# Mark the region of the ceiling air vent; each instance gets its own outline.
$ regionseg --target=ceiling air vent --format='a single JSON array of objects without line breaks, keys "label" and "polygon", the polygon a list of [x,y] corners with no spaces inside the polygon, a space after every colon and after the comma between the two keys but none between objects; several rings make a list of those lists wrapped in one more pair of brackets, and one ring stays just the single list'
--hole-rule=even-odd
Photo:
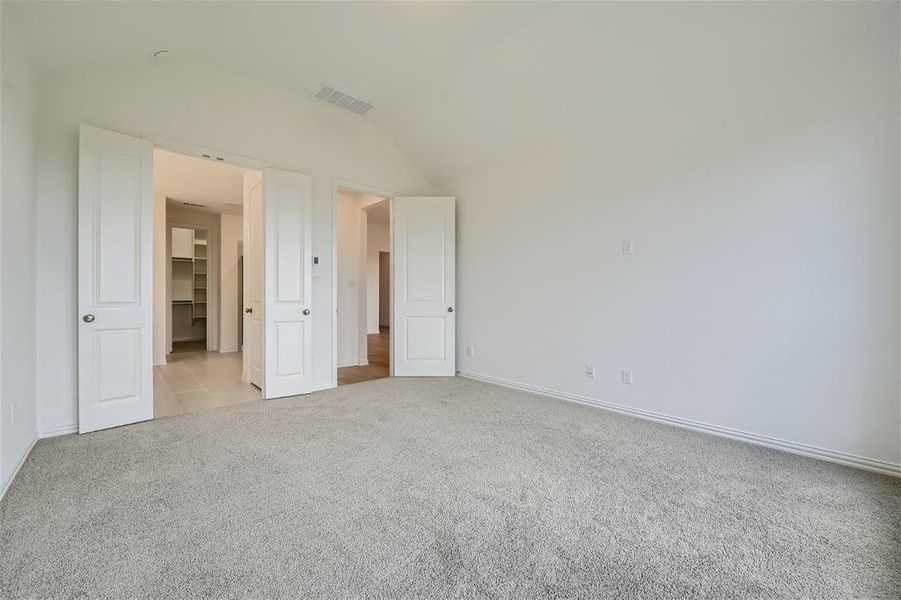
[{"label": "ceiling air vent", "polygon": [[359,115],[364,115],[371,110],[374,106],[366,101],[334,89],[328,86],[324,86],[313,96],[317,99],[333,105],[346,111]]},{"label": "ceiling air vent", "polygon": [[181,203],[186,206],[194,207],[198,207],[202,208],[206,206],[205,204],[194,203],[192,202],[182,201]]}]

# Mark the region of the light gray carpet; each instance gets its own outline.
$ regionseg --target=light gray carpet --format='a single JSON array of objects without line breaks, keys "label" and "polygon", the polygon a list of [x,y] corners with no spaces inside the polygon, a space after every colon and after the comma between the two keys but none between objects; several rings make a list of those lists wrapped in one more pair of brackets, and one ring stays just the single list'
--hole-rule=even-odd
[{"label": "light gray carpet", "polygon": [[607,413],[596,409],[459,379],[427,380],[385,379],[287,400],[254,403],[203,414],[175,417],[83,436],[72,435],[39,442],[0,507],[0,597],[231,598],[243,597],[514,598],[609,597],[613,598],[684,597],[901,598],[901,480]]}]

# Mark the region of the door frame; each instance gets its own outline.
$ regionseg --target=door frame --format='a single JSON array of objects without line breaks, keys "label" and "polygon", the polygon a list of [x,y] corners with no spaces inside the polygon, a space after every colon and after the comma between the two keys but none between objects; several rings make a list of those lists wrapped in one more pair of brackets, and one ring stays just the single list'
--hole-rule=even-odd
[{"label": "door frame", "polygon": [[[262,171],[258,179],[254,176],[253,181],[249,182],[249,178],[246,173],[242,178],[243,193],[242,220],[242,236],[249,242],[252,226],[252,217],[248,218],[247,204],[253,191],[258,187],[260,188],[260,218],[264,226],[265,212],[265,199],[262,189]],[[261,371],[259,384],[253,382],[252,365],[253,356],[243,353],[244,344],[242,339],[242,380],[258,387],[262,394],[265,381],[265,362],[261,353]],[[261,254],[260,260],[263,266],[260,278],[260,293],[262,328],[265,329],[264,301],[265,283],[264,279],[265,271],[265,239],[260,239],[258,250]],[[253,304],[253,299],[246,304],[242,303],[240,309],[245,337],[249,329],[248,322],[253,320],[253,316],[249,317],[245,309]],[[245,280],[249,280],[250,277],[245,265],[242,275],[242,285],[244,295],[250,288],[245,285]],[[262,351],[263,341],[262,334],[258,341]]]},{"label": "door frame", "polygon": [[[340,188],[383,198],[389,203],[389,211],[393,205],[393,198],[398,194],[375,186],[336,178],[332,178],[332,185],[332,288],[331,292],[332,300],[332,327],[331,338],[332,342],[331,371],[331,387],[338,387],[338,366],[338,271],[338,242],[337,219],[338,193]],[[389,351],[389,377],[393,375],[393,357]],[[393,224],[389,218],[389,239],[392,239]],[[390,300],[393,305],[393,281],[391,281]],[[360,284],[359,275],[357,281],[358,290],[366,288]],[[390,258],[391,269],[393,272],[393,252]],[[358,314],[364,308],[358,307]],[[360,327],[365,327],[361,322]]]}]

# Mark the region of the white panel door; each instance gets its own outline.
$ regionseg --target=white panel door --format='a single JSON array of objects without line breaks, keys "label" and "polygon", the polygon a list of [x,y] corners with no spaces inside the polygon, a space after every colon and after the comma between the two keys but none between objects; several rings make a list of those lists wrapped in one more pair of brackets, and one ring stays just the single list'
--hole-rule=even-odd
[{"label": "white panel door", "polygon": [[263,394],[265,398],[275,398],[310,393],[312,389],[312,304],[311,251],[312,191],[311,178],[306,175],[266,168],[263,173],[264,250],[265,264],[264,291],[264,381]]},{"label": "white panel door", "polygon": [[264,265],[263,256],[263,206],[262,183],[258,181],[250,189],[244,210],[245,244],[244,282],[245,308],[244,344],[248,362],[248,376],[251,383],[262,389],[263,383],[263,274]]},{"label": "white panel door", "polygon": [[393,288],[393,311],[391,348],[393,355],[393,376],[455,376],[455,197],[399,197],[392,200],[392,255],[394,259]]},{"label": "white panel door", "polygon": [[150,419],[153,415],[152,378],[152,143],[133,137],[82,125],[80,129],[78,216],[78,362],[79,432],[84,433]]}]

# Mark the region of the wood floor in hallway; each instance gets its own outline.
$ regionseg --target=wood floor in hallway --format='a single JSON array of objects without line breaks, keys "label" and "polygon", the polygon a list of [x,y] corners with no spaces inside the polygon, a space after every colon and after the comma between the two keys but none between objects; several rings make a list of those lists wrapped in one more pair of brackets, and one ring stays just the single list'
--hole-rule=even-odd
[{"label": "wood floor in hallway", "polygon": [[388,327],[380,327],[380,333],[368,335],[368,365],[344,367],[338,369],[338,385],[345,385],[389,377],[389,357],[390,335]]}]

